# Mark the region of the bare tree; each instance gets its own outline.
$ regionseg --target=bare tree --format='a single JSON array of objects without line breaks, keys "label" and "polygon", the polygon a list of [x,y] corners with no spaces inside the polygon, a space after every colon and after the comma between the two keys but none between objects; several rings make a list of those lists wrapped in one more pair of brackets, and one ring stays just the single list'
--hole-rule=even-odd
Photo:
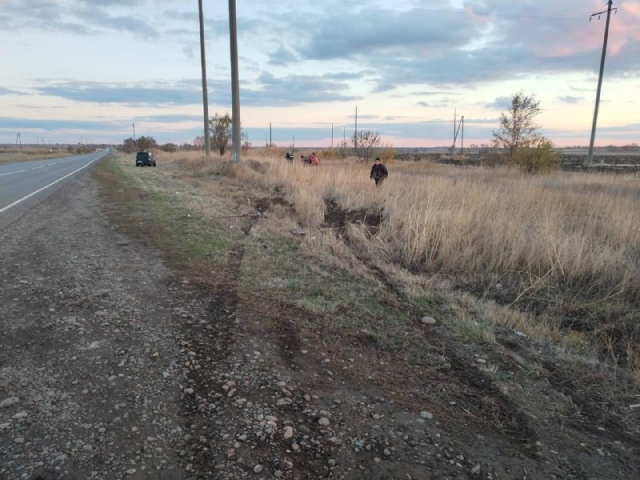
[{"label": "bare tree", "polygon": [[156,140],[152,137],[140,136],[136,141],[136,143],[138,151],[146,151],[158,147]]},{"label": "bare tree", "polygon": [[178,147],[176,144],[172,143],[167,143],[161,146],[160,145],[160,149],[166,152],[173,153],[178,151]]},{"label": "bare tree", "polygon": [[137,147],[136,143],[134,139],[130,137],[130,138],[125,139],[123,142],[123,149],[125,153],[132,153],[136,151]]},{"label": "bare tree", "polygon": [[205,147],[205,137],[203,136],[196,136],[193,142],[193,145],[195,149],[199,150],[203,150]]},{"label": "bare tree", "polygon": [[224,155],[226,149],[231,144],[232,132],[232,118],[228,113],[222,116],[217,113],[209,120],[209,125],[211,141],[211,147],[219,151],[220,155]]},{"label": "bare tree", "polygon": [[[221,117],[217,112],[209,121],[211,147],[217,150],[223,156],[227,148],[233,147],[232,128],[233,123],[232,118],[228,113]],[[241,127],[240,134],[241,141],[243,140],[248,141],[248,139],[245,131]]]},{"label": "bare tree", "polygon": [[352,140],[356,156],[365,162],[369,161],[376,149],[381,148],[382,142],[379,133],[371,130],[358,131],[354,136]]},{"label": "bare tree", "polygon": [[527,145],[539,135],[537,131],[540,127],[535,122],[535,118],[541,113],[540,104],[533,95],[526,95],[521,91],[512,95],[511,101],[511,105],[507,111],[501,114],[500,123],[500,129],[493,132],[493,143],[494,147],[503,148],[508,156],[508,160],[512,161],[516,152],[519,147]]}]

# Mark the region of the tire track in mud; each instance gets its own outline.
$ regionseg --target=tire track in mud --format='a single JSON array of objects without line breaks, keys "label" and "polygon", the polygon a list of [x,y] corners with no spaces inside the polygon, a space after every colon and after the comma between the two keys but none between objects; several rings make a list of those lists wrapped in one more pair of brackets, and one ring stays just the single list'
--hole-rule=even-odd
[{"label": "tire track in mud", "polygon": [[[590,423],[575,421],[568,422],[574,429],[586,431],[595,436],[612,442],[622,440],[636,449],[640,449],[640,439],[637,434],[628,431],[625,427],[622,420],[614,412],[616,407],[610,404],[599,394],[592,392],[591,398],[587,398],[585,393],[581,393],[581,389],[576,383],[576,379],[560,367],[550,362],[546,362],[542,365],[548,373],[548,381],[554,388],[569,398],[580,410],[582,415],[586,417]],[[607,430],[600,430],[597,425],[607,424]],[[640,465],[640,459],[637,464]]]},{"label": "tire track in mud", "polygon": [[[208,299],[202,306],[206,311],[205,321],[186,325],[183,334],[187,343],[186,347],[195,353],[194,357],[204,361],[189,371],[190,393],[183,397],[187,415],[187,430],[200,434],[189,435],[190,451],[186,452],[192,467],[193,478],[228,478],[227,473],[213,471],[221,466],[222,444],[218,430],[235,431],[234,437],[246,429],[249,419],[234,402],[235,379],[247,376],[241,365],[234,345],[237,336],[246,337],[243,327],[237,328],[237,323],[242,266],[245,252],[244,240],[240,240],[230,249],[228,262],[219,272],[215,286],[196,286]],[[295,352],[301,349],[297,330],[291,325],[285,315],[273,315],[269,312],[269,317],[277,322],[277,345],[279,356],[286,366],[295,371]],[[252,446],[251,456],[254,464],[260,459],[276,468],[285,464],[286,451],[276,443]],[[314,458],[298,464],[295,479],[315,479],[317,472],[323,469],[321,462]],[[265,405],[270,400],[260,388],[260,382],[253,378],[248,385],[238,381],[237,387],[254,389],[246,398]],[[289,414],[302,411],[303,402],[299,394],[293,396]],[[259,217],[250,219],[241,229],[248,237],[253,226],[259,221]],[[202,334],[202,328],[215,331],[215,339],[205,338]],[[234,470],[242,471],[243,479],[248,469],[248,465],[238,465]],[[236,457],[228,448],[225,454],[227,461]],[[234,386],[221,394],[221,387],[225,384]],[[269,209],[263,205],[263,210]]]},{"label": "tire track in mud", "polygon": [[[487,396],[492,399],[497,410],[489,412],[503,427],[498,429],[493,423],[489,424],[502,434],[517,442],[527,456],[536,457],[533,446],[538,438],[525,413],[520,410],[517,405],[501,392],[488,375],[473,365],[471,361],[457,353],[458,347],[454,341],[445,337],[424,329],[420,329],[420,335],[426,343],[443,346],[446,352],[446,358],[451,366],[451,371],[461,384],[471,389],[477,395],[468,395],[467,400],[475,401],[477,410],[483,412],[488,409],[481,399]],[[381,283],[398,301],[398,307],[415,318],[420,318],[422,313],[415,308],[398,285],[391,281],[383,270],[368,258],[353,248],[347,234],[348,223],[358,223],[366,227],[370,235],[375,235],[382,221],[382,212],[372,212],[364,210],[344,211],[335,200],[326,198],[324,226],[335,229],[337,238],[341,238],[354,255]]]}]

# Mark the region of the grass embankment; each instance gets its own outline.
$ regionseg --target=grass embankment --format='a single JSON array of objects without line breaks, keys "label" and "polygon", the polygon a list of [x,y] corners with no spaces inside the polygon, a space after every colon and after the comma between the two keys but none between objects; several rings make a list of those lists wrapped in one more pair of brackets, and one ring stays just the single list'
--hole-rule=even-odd
[{"label": "grass embankment", "polygon": [[[106,195],[118,206],[112,217],[127,231],[151,242],[186,272],[216,286],[234,284],[243,320],[265,327],[265,338],[282,335],[282,329],[293,329],[311,355],[328,356],[352,378],[373,381],[383,388],[435,402],[447,410],[454,388],[450,361],[453,357],[494,356],[484,373],[495,381],[510,385],[545,379],[598,404],[627,403],[638,387],[627,375],[621,376],[620,364],[638,370],[638,346],[634,329],[637,318],[637,239],[627,231],[637,224],[640,185],[634,178],[563,174],[529,178],[510,171],[471,171],[426,164],[389,164],[391,176],[378,190],[368,178],[368,167],[354,161],[343,164],[324,162],[320,168],[286,164],[284,160],[263,158],[236,166],[219,159],[207,161],[198,154],[163,154],[156,168],[134,168],[132,159],[122,156],[101,163],[99,170]],[[440,328],[435,338],[419,322],[426,314],[447,325],[455,340],[449,342]],[[513,330],[527,335],[515,373],[506,351],[517,337]],[[241,215],[254,214],[257,206],[267,213],[258,219]],[[446,395],[432,390],[440,382],[447,383]],[[305,231],[304,238],[291,234]]]},{"label": "grass embankment", "polygon": [[[492,343],[496,326],[514,328],[541,340],[582,351],[595,344],[614,361],[636,369],[640,367],[637,320],[640,303],[640,237],[636,226],[640,224],[640,182],[634,177],[558,173],[544,176],[527,176],[510,170],[464,170],[422,163],[390,165],[391,176],[379,190],[368,177],[368,167],[358,162],[324,162],[321,168],[311,169],[298,164],[288,165],[284,160],[265,157],[257,163],[222,169],[246,189],[279,190],[295,210],[292,215],[283,207],[276,212],[277,222],[264,227],[275,236],[302,226],[308,233],[299,248],[325,265],[332,265],[367,279],[361,260],[383,271],[387,279],[415,305],[434,305],[434,299],[446,298],[446,306],[436,312],[465,338]],[[295,278],[286,284],[300,306],[315,312],[335,313],[355,308],[346,297],[328,301],[323,289],[314,296],[300,295]],[[208,189],[206,177],[222,172],[220,164],[192,156],[166,157],[196,178],[204,192]],[[328,215],[328,200],[339,209],[343,217],[360,220],[337,226]],[[369,224],[367,218],[380,219]]]}]

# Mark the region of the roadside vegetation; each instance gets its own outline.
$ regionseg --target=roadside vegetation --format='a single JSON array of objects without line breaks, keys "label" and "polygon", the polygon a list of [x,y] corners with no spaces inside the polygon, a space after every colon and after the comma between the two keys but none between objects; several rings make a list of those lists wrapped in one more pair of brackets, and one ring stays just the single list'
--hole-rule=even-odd
[{"label": "roadside vegetation", "polygon": [[390,165],[392,173],[383,189],[374,189],[366,170],[358,161],[326,162],[314,170],[297,163],[290,165],[281,158],[264,157],[238,166],[222,161],[205,161],[199,153],[164,156],[162,161],[180,168],[201,190],[217,189],[215,182],[207,181],[223,175],[232,178],[241,188],[280,198],[276,207],[278,219],[274,233],[290,241],[291,231],[303,230],[302,248],[335,263],[355,256],[377,266],[413,301],[419,303],[435,294],[454,294],[463,304],[480,302],[492,313],[480,314],[488,322],[519,329],[526,334],[600,354],[617,364],[640,369],[637,322],[640,293],[640,239],[634,226],[640,224],[638,179],[570,173],[530,176],[510,169],[464,170],[424,163]]},{"label": "roadside vegetation", "polygon": [[[158,169],[136,169],[127,155],[99,166],[105,196],[117,206],[112,217],[125,231],[151,242],[196,281],[224,289],[232,287],[245,328],[261,328],[256,336],[297,338],[310,359],[327,360],[357,384],[372,384],[397,396],[400,403],[413,408],[425,401],[448,415],[511,435],[529,435],[531,427],[521,409],[541,418],[556,412],[619,431],[621,437],[640,430],[634,415],[640,393],[640,355],[638,317],[640,298],[640,243],[635,226],[640,224],[640,184],[638,178],[557,172],[532,176],[517,168],[463,169],[424,162],[386,162],[391,176],[377,189],[360,159],[332,160],[323,157],[318,168],[272,156],[273,149],[254,150],[237,166],[226,158],[205,159],[201,152],[158,153]],[[535,424],[536,433],[549,441],[556,434],[543,421]]]}]

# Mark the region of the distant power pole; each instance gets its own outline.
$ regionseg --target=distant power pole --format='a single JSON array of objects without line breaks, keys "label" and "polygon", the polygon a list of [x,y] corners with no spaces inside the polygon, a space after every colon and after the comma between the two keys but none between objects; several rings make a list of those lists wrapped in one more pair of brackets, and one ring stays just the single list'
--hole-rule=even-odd
[{"label": "distant power pole", "polygon": [[133,138],[134,142],[136,142],[135,125],[135,123],[132,123]]},{"label": "distant power pole", "polygon": [[334,125],[332,122],[331,131],[332,132],[331,139],[331,150],[333,150],[334,140]]},{"label": "distant power pole", "polygon": [[269,128],[269,146],[271,147],[273,145],[272,140],[272,125],[270,121]]},{"label": "distant power pole", "polygon": [[454,147],[455,147],[456,138],[457,134],[456,132],[457,128],[457,107],[454,107],[454,120],[453,125]]},{"label": "distant power pole", "polygon": [[462,116],[461,119],[462,130],[461,133],[461,147],[460,154],[463,155],[464,149],[464,116]]},{"label": "distant power pole", "polygon": [[18,149],[21,154],[22,152],[22,148],[21,135],[19,131],[16,136],[16,149]]},{"label": "distant power pole", "polygon": [[241,158],[241,133],[240,110],[240,92],[239,88],[238,55],[237,30],[236,11],[236,4],[235,0],[229,0],[230,43],[231,68],[232,80],[232,130],[234,157],[234,162],[240,162]]},{"label": "distant power pole", "polygon": [[[457,138],[460,133],[460,132],[462,128],[462,141],[461,154],[464,147],[464,116],[461,116],[460,121],[455,125],[454,126],[454,133],[453,144],[451,148],[451,155],[453,155],[455,151],[456,146]],[[456,114],[456,118],[457,120],[457,116]]]},{"label": "distant power pole", "polygon": [[358,120],[358,108],[356,105],[355,112],[355,122],[354,141],[354,148],[357,149],[357,140]]},{"label": "distant power pole", "polygon": [[198,0],[199,6],[199,16],[200,38],[201,62],[202,80],[203,102],[204,127],[205,147],[205,156],[210,157],[210,144],[209,123],[208,100],[208,86],[206,70],[205,38],[204,31],[204,27],[203,4],[202,0]]},{"label": "distant power pole", "polygon": [[587,164],[591,164],[593,160],[593,154],[599,109],[599,107],[605,63],[609,32],[611,11],[615,11],[617,15],[617,8],[612,8],[613,4],[613,0],[609,0],[607,10],[592,14],[589,20],[591,21],[594,16],[598,16],[598,20],[602,14],[606,13],[607,15],[602,54],[599,74],[599,78],[597,90],[595,108],[590,143]]}]

